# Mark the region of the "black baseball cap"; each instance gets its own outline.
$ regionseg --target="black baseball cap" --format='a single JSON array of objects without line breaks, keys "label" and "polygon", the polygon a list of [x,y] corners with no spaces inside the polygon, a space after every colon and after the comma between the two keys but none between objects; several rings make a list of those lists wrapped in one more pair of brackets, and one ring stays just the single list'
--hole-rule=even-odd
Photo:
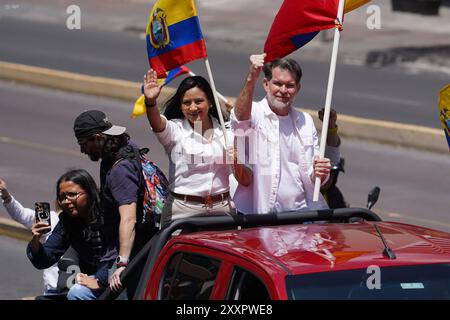
[{"label": "black baseball cap", "polygon": [[74,124],[74,132],[76,137],[79,142],[81,138],[82,139],[87,138],[92,135],[99,133],[115,136],[123,134],[126,130],[126,128],[121,126],[117,126],[110,123],[104,112],[97,110],[89,110],[82,113],[75,119]]}]

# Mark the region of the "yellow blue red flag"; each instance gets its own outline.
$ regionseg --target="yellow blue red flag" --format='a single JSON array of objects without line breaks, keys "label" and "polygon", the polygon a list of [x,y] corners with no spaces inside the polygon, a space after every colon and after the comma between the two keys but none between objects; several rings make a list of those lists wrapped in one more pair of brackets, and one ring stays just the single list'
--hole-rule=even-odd
[{"label": "yellow blue red flag", "polygon": [[440,92],[439,98],[439,102],[440,122],[441,124],[444,129],[446,138],[449,146],[449,151],[450,149],[450,84],[447,85],[447,86],[443,88]]},{"label": "yellow blue red flag", "polygon": [[174,69],[167,73],[167,77],[163,80],[163,85],[166,85],[179,76],[190,72],[189,68],[183,65]]},{"label": "yellow blue red flag", "polygon": [[204,58],[207,56],[205,43],[201,30],[194,2],[193,0],[158,0],[154,6],[150,14],[146,32],[147,50],[150,65],[157,73],[159,77],[164,77],[167,71],[172,70],[182,65],[197,59]]},{"label": "yellow blue red flag", "polygon": [[[164,86],[179,76],[191,72],[190,69],[185,66],[181,66],[179,67],[174,69],[167,73],[165,78],[162,78],[158,79],[158,84],[162,84]],[[131,118],[135,118],[139,116],[144,115],[146,112],[145,102],[145,98],[143,94],[135,101],[135,102],[133,110],[131,116]],[[141,87],[141,92],[143,93],[143,84]]]}]

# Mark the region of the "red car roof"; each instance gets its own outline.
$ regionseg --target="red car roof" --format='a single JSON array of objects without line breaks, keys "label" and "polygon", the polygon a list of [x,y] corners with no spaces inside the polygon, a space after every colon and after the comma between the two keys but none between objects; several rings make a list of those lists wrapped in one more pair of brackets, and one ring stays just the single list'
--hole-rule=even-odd
[{"label": "red car roof", "polygon": [[450,234],[430,229],[393,222],[376,222],[391,249],[395,252],[397,258],[393,261],[383,256],[384,245],[371,221],[363,223],[343,224],[327,223],[262,227],[236,230],[200,232],[176,237],[172,241],[204,246],[246,258],[264,268],[269,268],[276,265],[281,266],[290,274],[298,274],[350,269],[366,268],[370,265],[386,266],[441,263],[450,263]]}]

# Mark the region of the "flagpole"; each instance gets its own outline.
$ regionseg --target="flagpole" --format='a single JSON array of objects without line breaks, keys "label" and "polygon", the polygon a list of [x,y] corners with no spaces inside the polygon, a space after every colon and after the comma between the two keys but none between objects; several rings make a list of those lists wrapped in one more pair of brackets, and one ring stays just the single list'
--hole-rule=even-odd
[{"label": "flagpole", "polygon": [[[324,158],[325,152],[328,129],[329,119],[335,76],[336,67],[337,63],[337,58],[340,39],[340,31],[338,27],[336,27],[335,30],[333,46],[327,90],[323,122],[321,136],[319,152],[320,158]],[[313,198],[314,202],[318,201],[319,197],[321,182],[320,178],[316,177]],[[344,4],[345,0],[340,0],[339,2],[337,19],[339,23],[342,23],[343,14],[344,10]]]},{"label": "flagpole", "polygon": [[223,117],[218,98],[218,93],[217,93],[215,85],[210,66],[207,56],[204,60],[211,86],[213,92],[214,98],[215,103],[219,118],[219,121],[224,134],[225,143],[225,147],[228,148],[230,145],[227,136]]}]

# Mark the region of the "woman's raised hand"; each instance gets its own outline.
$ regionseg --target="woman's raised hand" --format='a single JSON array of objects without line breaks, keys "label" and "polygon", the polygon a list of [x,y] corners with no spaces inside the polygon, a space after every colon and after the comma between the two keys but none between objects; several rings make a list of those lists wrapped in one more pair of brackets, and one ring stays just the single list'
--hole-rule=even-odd
[{"label": "woman's raised hand", "polygon": [[150,68],[144,76],[144,94],[146,102],[146,105],[155,105],[158,97],[161,91],[163,85],[158,85],[157,80],[157,74],[155,70],[151,69]]}]

